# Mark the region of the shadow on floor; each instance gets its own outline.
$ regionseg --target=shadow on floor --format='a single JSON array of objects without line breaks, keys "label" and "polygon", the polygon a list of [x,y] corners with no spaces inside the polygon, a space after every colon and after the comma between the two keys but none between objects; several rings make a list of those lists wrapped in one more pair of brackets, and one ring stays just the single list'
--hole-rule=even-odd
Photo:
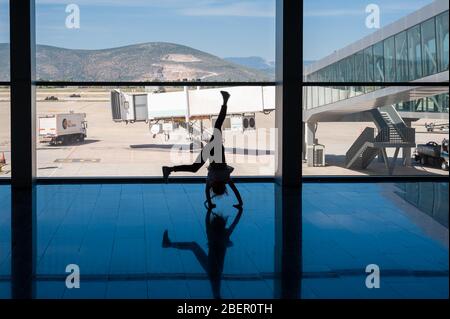
[{"label": "shadow on floor", "polygon": [[[257,156],[266,155],[273,155],[276,153],[272,150],[268,150],[241,148],[225,148],[225,152],[230,154],[243,155],[253,155]],[[180,149],[189,150],[189,144],[137,144],[135,145],[130,145],[130,148],[135,149],[157,149],[168,150],[173,148]],[[193,151],[201,151],[198,148]]]},{"label": "shadow on floor", "polygon": [[[376,157],[369,166],[365,169],[348,169],[345,164],[346,160],[346,156],[344,155],[327,154],[325,157],[326,167],[335,166],[340,168],[357,172],[366,175],[389,175],[388,170],[385,166],[384,162],[379,162]],[[423,175],[440,176],[443,174],[438,174],[425,169],[426,168],[417,163],[412,159],[412,167],[407,167],[403,166],[401,158],[397,158],[396,164],[393,175]],[[389,156],[389,161],[391,162],[393,158]],[[429,168],[434,168],[432,167],[426,167]]]}]

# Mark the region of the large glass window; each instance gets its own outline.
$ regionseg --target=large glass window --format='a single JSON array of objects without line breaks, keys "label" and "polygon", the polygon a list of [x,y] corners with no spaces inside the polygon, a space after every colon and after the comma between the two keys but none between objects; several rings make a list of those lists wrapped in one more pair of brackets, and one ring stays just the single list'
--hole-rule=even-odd
[{"label": "large glass window", "polygon": [[371,46],[367,48],[364,51],[365,68],[366,72],[365,71],[366,78],[365,78],[367,82],[373,82],[374,80],[374,66],[373,51],[373,47]]},{"label": "large glass window", "polygon": [[441,72],[449,69],[449,11],[448,11],[436,17],[437,42],[438,46],[438,58],[439,72]]},{"label": "large glass window", "polygon": [[[348,82],[352,82],[356,81],[356,76],[354,68],[355,64],[355,55],[352,55],[347,58],[346,59],[346,81]],[[353,86],[351,87],[349,87],[349,96],[352,97],[355,95],[355,90]]]},{"label": "large glass window", "polygon": [[355,55],[355,80],[358,82],[364,82],[365,80],[365,76],[364,57],[364,53],[362,50]]},{"label": "large glass window", "polygon": [[449,94],[447,93],[448,94],[443,94],[439,95],[439,98],[441,107],[441,111],[447,113],[449,113]]},{"label": "large glass window", "polygon": [[407,36],[406,31],[400,33],[395,36],[395,46],[396,76],[396,81],[401,82],[408,81],[408,65],[407,42]]},{"label": "large glass window", "polygon": [[379,42],[373,46],[374,62],[374,78],[376,82],[383,82],[385,81],[384,72],[384,55],[383,42]]},{"label": "large glass window", "polygon": [[[11,169],[11,156],[10,149],[11,151],[10,120],[10,86],[0,86],[0,178],[9,178]],[[0,81],[6,82],[10,82],[10,51],[9,14],[9,0],[0,0]]]},{"label": "large glass window", "polygon": [[205,82],[226,81],[274,81],[275,39],[275,0],[248,1],[242,5],[238,0],[226,1],[190,1],[186,0],[172,1],[163,0],[149,1],[123,1],[111,0],[93,1],[83,0],[70,2],[60,1],[36,0],[37,74],[37,79],[48,81],[197,81]]},{"label": "large glass window", "polygon": [[[274,125],[274,88],[255,86],[211,87],[200,84],[207,82],[236,82],[273,81],[275,72],[275,0],[249,1],[242,5],[240,1],[128,1],[105,0],[99,1],[79,0],[68,6],[62,1],[36,0],[37,78],[42,81],[80,81],[99,82],[103,81],[152,82],[199,82],[199,87],[146,86],[122,87],[39,87],[37,91],[38,165],[38,177],[125,176],[161,176],[161,165],[192,164],[200,150],[200,146],[208,141],[222,103],[220,90],[229,90],[231,96],[224,130],[227,161],[236,164],[234,173],[238,175],[274,175],[274,145],[270,146]],[[81,131],[70,134],[46,135],[47,130],[65,119],[74,121]],[[199,171],[198,175],[206,175],[206,168]],[[193,175],[188,172],[177,175]],[[114,108],[116,101],[121,107]]]},{"label": "large glass window", "polygon": [[384,41],[384,52],[385,74],[385,81],[388,82],[393,82],[396,80],[395,73],[395,44],[394,37],[391,37],[385,40]]},{"label": "large glass window", "polygon": [[342,60],[338,62],[337,61],[339,73],[338,82],[345,82],[345,71],[346,69],[345,60]]},{"label": "large glass window", "polygon": [[[261,175],[270,176],[274,174],[275,150],[275,88],[258,86],[220,87],[136,87],[115,88],[97,87],[39,87],[37,91],[37,122],[36,126],[38,134],[37,155],[38,177],[89,177],[140,176],[161,177],[161,166],[174,166],[194,163],[201,149],[200,143],[206,144],[210,139],[216,119],[222,104],[221,90],[227,90],[231,96],[228,105],[228,114],[223,125],[223,136],[227,163],[234,167],[234,175],[255,176]],[[201,176],[207,175],[207,164],[196,175]],[[192,176],[189,172],[179,172],[174,175]],[[324,89],[319,101],[324,102]],[[186,114],[189,109],[189,121],[186,121]]]},{"label": "large glass window", "polygon": [[[446,130],[448,130],[448,125],[444,122],[448,121],[449,105],[449,94],[447,93],[437,95],[406,102],[403,102],[396,105],[397,111],[404,112],[418,112],[441,113],[447,113],[447,118],[445,119],[435,121],[426,119],[419,119],[419,122],[430,122],[426,127],[429,132],[445,133]],[[429,136],[438,139],[438,135],[434,136]]]},{"label": "large glass window", "polygon": [[0,0],[0,81],[10,81],[10,48],[9,41],[10,43],[9,26],[9,0]]},{"label": "large glass window", "polygon": [[0,179],[6,177],[10,177],[11,165],[11,152],[10,154],[11,147],[10,124],[10,87],[0,87]]},{"label": "large glass window", "polygon": [[[358,95],[362,88],[356,86],[328,87],[322,86],[316,90],[313,86],[309,91],[313,96],[303,99],[303,117],[307,122],[320,119],[312,132],[308,130],[307,135],[315,137],[308,140],[314,141],[314,145],[307,145],[312,153],[306,153],[312,155],[316,164],[312,165],[308,162],[303,165],[303,175],[353,175],[357,174],[372,175],[390,175],[383,160],[394,161],[396,147],[402,148],[394,174],[399,175],[438,174],[447,176],[447,172],[431,162],[426,165],[413,153],[417,144],[425,144],[431,141],[441,142],[448,127],[448,88],[444,87],[428,87],[424,86],[416,89],[406,86],[392,86],[384,87],[376,86],[364,88],[365,92],[371,91],[371,94]],[[342,103],[338,112],[330,106],[323,106],[323,90],[331,93],[333,101],[348,99],[347,103]],[[313,110],[307,102],[314,99],[316,95],[318,102]],[[374,141],[374,149],[367,149],[365,144],[369,141]],[[377,155],[383,147],[387,153],[382,157]],[[411,165],[403,166],[400,160],[411,161]],[[429,131],[429,127],[435,127],[434,131]],[[319,164],[323,159],[326,165]],[[424,115],[423,112],[436,113]],[[439,95],[435,92],[447,92]],[[394,120],[396,125],[392,126]]]},{"label": "large glass window", "polygon": [[408,37],[408,53],[409,75],[409,80],[414,80],[422,77],[422,61],[421,40],[421,36],[420,27],[419,25],[412,28],[407,31]]},{"label": "large glass window", "polygon": [[356,81],[357,77],[355,73],[355,55],[353,55],[349,57],[348,58],[347,66],[348,70],[348,76],[347,80],[350,82],[352,82]]},{"label": "large glass window", "polygon": [[435,22],[434,18],[421,24],[422,38],[422,44],[423,66],[423,75],[425,76],[433,74],[437,72],[437,55],[436,57],[437,50],[436,45],[435,26]]}]

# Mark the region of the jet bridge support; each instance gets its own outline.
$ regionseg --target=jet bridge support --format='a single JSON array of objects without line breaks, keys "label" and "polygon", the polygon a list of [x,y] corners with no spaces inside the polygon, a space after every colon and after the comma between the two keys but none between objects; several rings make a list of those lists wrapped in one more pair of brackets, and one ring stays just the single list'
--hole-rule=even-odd
[{"label": "jet bridge support", "polygon": [[306,157],[306,161],[308,166],[312,166],[314,165],[313,161],[314,155],[313,156],[314,148],[314,144],[317,144],[317,140],[315,136],[317,129],[317,127],[318,123],[314,122],[304,122],[303,124],[304,130],[303,147],[304,157]]}]

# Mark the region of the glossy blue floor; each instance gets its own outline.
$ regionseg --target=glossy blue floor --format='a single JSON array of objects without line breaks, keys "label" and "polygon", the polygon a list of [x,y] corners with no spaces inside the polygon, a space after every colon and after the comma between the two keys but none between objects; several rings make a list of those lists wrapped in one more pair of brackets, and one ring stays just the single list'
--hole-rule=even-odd
[{"label": "glossy blue floor", "polygon": [[[34,297],[39,298],[214,298],[277,298],[275,270],[279,253],[276,241],[277,223],[275,207],[275,186],[270,183],[238,184],[245,203],[242,215],[232,206],[234,199],[231,195],[217,200],[217,208],[208,217],[209,224],[219,225],[225,216],[230,235],[224,245],[212,244],[215,228],[206,230],[206,212],[204,205],[204,188],[202,184],[117,184],[37,185],[37,200],[36,271]],[[449,253],[448,248],[448,183],[317,184],[307,183],[302,186],[302,248],[300,252],[302,275],[298,298],[448,298]],[[0,298],[11,298],[11,200],[10,187],[3,184],[0,188]],[[80,289],[66,288],[66,267],[71,264],[79,266],[81,276]],[[380,271],[380,287],[371,289],[366,287],[366,266],[376,264]]]}]

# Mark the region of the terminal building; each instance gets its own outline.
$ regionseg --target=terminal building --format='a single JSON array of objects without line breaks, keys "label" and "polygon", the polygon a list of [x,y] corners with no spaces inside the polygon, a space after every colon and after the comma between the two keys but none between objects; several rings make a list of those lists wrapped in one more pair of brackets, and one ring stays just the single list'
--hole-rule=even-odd
[{"label": "terminal building", "polygon": [[[320,143],[315,135],[319,122],[331,122],[374,121],[377,131],[367,128],[349,149],[346,155],[346,167],[365,169],[377,155],[388,165],[386,151],[390,147],[396,150],[394,161],[402,148],[403,165],[411,165],[411,150],[415,145],[415,133],[410,123],[423,118],[434,120],[449,120],[449,101],[448,86],[428,85],[432,83],[443,83],[449,81],[449,3],[445,0],[438,0],[398,20],[310,65],[304,67],[304,81],[309,82],[320,82],[321,84],[303,87],[303,127],[304,131],[303,158],[310,166],[314,166],[314,148]],[[398,86],[387,86],[383,83],[403,82]],[[356,84],[351,86],[335,86],[341,82]],[[323,82],[329,82],[331,86],[323,86]],[[411,86],[405,86],[404,82],[410,82]]]},{"label": "terminal building", "polygon": [[[271,304],[271,299],[396,299],[449,299],[449,193],[448,174],[393,174],[392,156],[404,158],[403,164],[409,166],[413,149],[430,135],[416,133],[417,122],[431,121],[448,123],[449,73],[448,0],[425,0],[433,3],[302,69],[305,32],[308,2],[332,14],[354,9],[354,1],[267,0],[274,8],[274,15],[265,22],[274,29],[260,38],[274,37],[275,81],[240,81],[238,77],[231,81],[116,80],[118,61],[130,68],[124,74],[135,70],[129,60],[132,50],[151,70],[153,61],[168,62],[175,54],[147,60],[149,52],[126,48],[117,60],[101,50],[105,63],[86,57],[100,67],[87,71],[108,74],[110,79],[36,79],[39,65],[35,39],[58,38],[47,32],[53,24],[38,24],[48,18],[65,30],[63,1],[9,0],[8,7],[9,68],[7,81],[0,83],[0,132],[0,167],[11,172],[0,176],[0,299],[10,299],[152,299],[167,312],[194,306],[199,300],[214,313],[207,299],[225,300],[224,305],[249,305],[245,300],[263,300],[252,305]],[[81,29],[69,32],[89,32],[85,44],[100,45],[99,38],[132,40],[138,30],[152,41],[164,38],[165,31],[184,37],[194,36],[211,45],[203,32],[193,35],[189,26],[200,27],[226,46],[239,46],[218,35],[212,27],[227,31],[233,25],[244,34],[244,22],[259,32],[263,1],[155,1],[101,1],[82,1],[82,16],[95,23],[90,30],[83,20]],[[223,100],[220,89],[232,94],[227,107],[230,128],[253,126],[274,128],[262,137],[275,140],[273,149],[257,143],[244,148],[231,148],[214,138],[228,158],[226,163],[215,162],[210,173],[205,164],[194,176],[193,170],[206,160],[185,135],[175,144],[152,136],[164,132],[167,118],[190,135],[196,134],[189,118],[212,123]],[[336,156],[345,160],[345,175],[330,174],[311,174],[326,168],[308,168],[317,165],[319,151],[333,153],[330,141],[321,135],[321,126],[336,125],[348,131],[327,130],[337,143]],[[85,130],[72,145],[38,145],[39,130],[69,130],[76,122]],[[239,175],[239,164],[249,172],[266,162],[252,163],[256,157],[273,159],[270,175]],[[57,64],[78,71],[84,61],[63,50],[64,54],[52,56]],[[379,158],[393,175],[379,174],[355,174]],[[411,1],[383,0],[401,10],[410,10]],[[250,129],[230,132],[244,141],[258,131]],[[182,73],[186,64],[202,65],[192,57],[171,69]],[[79,113],[61,113],[66,106],[77,105]],[[312,16],[315,27],[329,16]],[[55,113],[55,117],[39,117],[42,110]],[[171,165],[192,169],[183,175]],[[39,126],[39,120],[53,122],[47,128]],[[229,192],[209,192],[212,185]],[[157,167],[157,176],[142,167]],[[167,178],[167,165],[176,173]],[[344,42],[350,35],[340,32]],[[240,17],[229,17],[230,10]],[[341,138],[351,131],[350,139]]]}]

